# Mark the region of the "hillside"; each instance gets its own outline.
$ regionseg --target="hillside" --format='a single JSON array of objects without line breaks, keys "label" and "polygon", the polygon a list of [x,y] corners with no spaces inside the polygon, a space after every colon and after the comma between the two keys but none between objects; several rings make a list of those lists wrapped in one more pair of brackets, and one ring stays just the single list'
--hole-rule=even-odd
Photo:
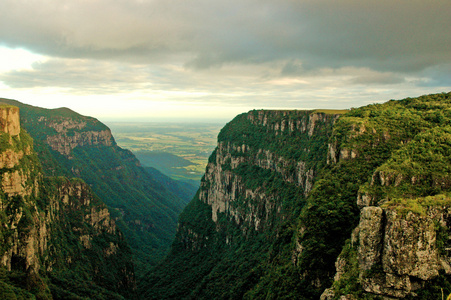
[{"label": "hillside", "polygon": [[147,172],[151,174],[152,177],[162,185],[182,199],[187,204],[192,200],[198,189],[198,185],[190,184],[192,183],[172,179],[168,176],[165,175],[156,169],[152,167],[143,167]]},{"label": "hillside", "polygon": [[[152,168],[156,169],[167,176],[176,180],[172,181],[182,183],[186,186],[190,186],[197,191],[199,184],[199,180],[189,179],[194,177],[196,173],[200,179],[201,175],[196,172],[189,170],[185,169],[185,167],[194,166],[195,164],[183,158],[170,153],[154,151],[135,151],[134,153],[141,163],[145,168]],[[190,200],[193,198],[191,196]]]},{"label": "hillside", "polygon": [[135,286],[134,272],[131,252],[127,243],[105,205],[92,192],[88,185],[79,179],[68,179],[64,177],[44,177],[39,160],[33,148],[33,140],[20,126],[18,107],[0,105],[0,177],[1,181],[0,204],[0,299],[81,299],[85,297],[100,299],[116,299],[133,298]]},{"label": "hillside", "polygon": [[150,118],[147,122],[108,122],[108,125],[111,129],[119,146],[123,148],[131,150],[136,156],[144,167],[151,167],[155,168],[164,174],[180,182],[186,182],[196,186],[197,190],[210,154],[216,146],[216,140],[218,132],[224,125],[224,123],[186,123],[181,121],[165,122],[157,122]]},{"label": "hillside", "polygon": [[451,257],[449,253],[450,181],[451,92],[400,100],[343,111],[253,111],[238,116],[224,127],[218,137],[218,146],[211,156],[198,193],[181,214],[177,233],[169,256],[140,283],[140,293],[143,299],[319,299],[368,299],[399,298],[439,299],[443,293],[451,294]]},{"label": "hillside", "polygon": [[171,184],[162,184],[152,175],[141,167],[139,162],[131,152],[118,147],[108,127],[93,118],[80,115],[66,108],[54,109],[46,109],[23,104],[14,100],[0,99],[1,102],[19,107],[22,125],[29,133],[34,140],[35,148],[42,165],[44,174],[48,176],[62,176],[82,178],[92,189],[95,194],[106,203],[117,224],[130,244],[136,263],[136,271],[138,276],[162,259],[168,250],[175,234],[178,215],[186,204],[186,200],[182,199],[167,188]]}]

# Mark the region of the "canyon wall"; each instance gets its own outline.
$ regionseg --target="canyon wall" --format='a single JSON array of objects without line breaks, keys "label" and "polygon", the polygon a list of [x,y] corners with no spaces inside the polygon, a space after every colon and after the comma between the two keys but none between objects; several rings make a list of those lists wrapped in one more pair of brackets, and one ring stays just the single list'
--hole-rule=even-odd
[{"label": "canyon wall", "polygon": [[[122,234],[118,229],[107,208],[92,192],[89,186],[79,179],[73,179],[46,177],[42,175],[40,162],[33,148],[33,141],[25,131],[20,129],[19,111],[18,107],[0,106],[1,125],[0,132],[0,153],[1,179],[0,212],[1,220],[0,237],[2,241],[0,251],[0,265],[7,279],[3,284],[9,292],[19,295],[35,296],[41,299],[51,299],[78,293],[74,286],[84,281],[101,290],[98,294],[127,295],[133,292],[135,283],[131,252]],[[69,274],[75,275],[78,279],[71,282],[64,281]],[[18,273],[23,279],[22,283],[15,282]],[[53,275],[58,277],[58,283],[52,280]],[[83,275],[77,275],[76,269]]]},{"label": "canyon wall", "polygon": [[145,299],[187,298],[300,299],[435,299],[451,293],[449,214],[451,206],[451,172],[451,92],[365,106],[347,111],[252,111],[238,116],[224,127],[218,136],[218,146],[211,156],[197,195],[181,214],[176,237],[169,255],[140,286]]}]

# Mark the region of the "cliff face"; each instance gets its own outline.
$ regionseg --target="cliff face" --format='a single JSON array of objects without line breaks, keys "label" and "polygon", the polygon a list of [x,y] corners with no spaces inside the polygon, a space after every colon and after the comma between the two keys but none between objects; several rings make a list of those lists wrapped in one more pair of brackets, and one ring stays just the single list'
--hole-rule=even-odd
[{"label": "cliff face", "polygon": [[[416,292],[430,285],[431,281],[439,277],[451,274],[451,259],[448,253],[449,236],[447,232],[450,227],[450,212],[449,199],[439,199],[447,202],[447,206],[428,207],[423,215],[411,211],[401,212],[396,208],[366,207],[362,209],[359,224],[353,232],[348,248],[337,258],[335,281],[333,287],[324,292],[321,299],[336,299],[342,296],[349,297],[365,298],[375,295],[397,298],[413,297],[418,296]],[[359,283],[360,288],[356,290],[347,290],[353,294],[345,293],[343,287],[353,280]]]},{"label": "cliff face", "polygon": [[19,112],[19,108],[12,106],[2,105],[2,108],[0,118],[0,130],[11,135],[12,136],[16,136],[20,134],[20,125]]},{"label": "cliff face", "polygon": [[[20,128],[19,109],[16,107],[2,105],[0,112],[0,121],[1,143],[3,150],[0,155],[0,168],[6,171],[2,173],[1,182],[2,190],[7,194],[25,197],[37,192],[38,187],[36,175],[37,169],[32,163],[37,159],[32,151],[30,139],[26,134],[21,134]],[[30,183],[26,184],[28,180]]]},{"label": "cliff face", "polygon": [[61,176],[82,178],[105,203],[110,207],[113,217],[129,242],[137,261],[136,270],[140,275],[162,258],[167,252],[175,234],[178,215],[187,203],[174,193],[163,184],[143,168],[132,153],[117,146],[109,128],[94,118],[80,115],[66,108],[54,109],[50,110],[23,104],[18,101],[3,99],[3,102],[20,107],[22,125],[34,139],[35,149],[42,164],[43,173],[47,176]]},{"label": "cliff face", "polygon": [[[384,210],[378,207],[367,207],[362,210],[361,219],[357,231],[359,244],[358,251],[359,268],[361,272],[362,287],[367,292],[395,297],[403,297],[422,287],[424,281],[432,279],[438,276],[441,270],[450,275],[451,271],[449,259],[437,245],[437,225],[448,229],[449,208],[430,209],[422,216],[409,211],[405,216],[392,209]],[[382,270],[369,275],[364,271],[368,271],[378,265],[382,266]]]},{"label": "cliff face", "polygon": [[[328,130],[339,115],[309,112],[267,111],[253,111],[241,117],[245,120],[236,120],[232,122],[242,122],[254,128],[258,128],[263,131],[264,139],[305,139],[309,141],[300,145],[301,149],[293,149],[293,153],[282,153],[271,143],[243,133],[241,141],[229,139],[229,128],[225,128],[219,142],[214,155],[207,166],[199,194],[199,199],[212,207],[212,221],[217,222],[219,213],[227,214],[238,224],[245,223],[245,226],[252,226],[256,231],[266,229],[271,216],[280,214],[280,218],[284,218],[282,201],[277,201],[278,195],[272,191],[257,185],[247,184],[244,168],[265,170],[277,177],[284,184],[291,185],[305,196],[310,192],[319,167],[326,160],[318,152],[318,159],[314,161],[296,159],[303,156],[307,157],[316,150],[317,144],[313,135],[315,131]],[[231,122],[230,127],[237,126]]]},{"label": "cliff face", "polygon": [[346,299],[378,297],[430,299],[440,297],[442,288],[448,294],[449,283],[451,272],[451,257],[449,253],[451,200],[449,196],[450,188],[450,175],[449,170],[451,150],[451,130],[449,126],[450,115],[447,110],[451,103],[450,93],[420,97],[416,99],[406,99],[397,103],[389,103],[379,108],[386,113],[397,105],[397,115],[404,115],[402,127],[411,129],[385,128],[384,140],[392,143],[389,157],[374,169],[367,182],[361,185],[356,198],[356,202],[360,208],[360,215],[358,224],[336,262],[336,273],[332,287],[324,292],[321,299]]},{"label": "cliff face", "polygon": [[[291,244],[294,232],[292,227],[306,201],[320,170],[327,163],[327,142],[339,114],[308,111],[265,111],[261,110],[239,115],[222,129],[218,137],[218,145],[209,160],[198,194],[180,216],[176,238],[169,256],[142,284],[143,298],[226,298],[259,297],[260,287],[277,282],[272,272],[276,260],[293,268]],[[163,275],[169,269],[177,270],[180,264],[189,272],[179,272]],[[223,283],[217,285],[215,278]],[[171,289],[163,288],[171,285]]]},{"label": "cliff face", "polygon": [[401,298],[436,299],[451,292],[449,243],[451,178],[449,167],[451,163],[451,92],[361,107],[336,116],[330,112],[268,111],[253,111],[239,116],[225,126],[218,137],[218,147],[211,156],[198,194],[181,215],[177,235],[169,256],[141,286],[145,298],[211,298],[278,299],[394,299]]},{"label": "cliff face", "polygon": [[38,233],[36,229],[32,230],[25,237],[22,231],[24,221],[28,222],[32,216],[30,211],[36,211],[37,209],[32,200],[38,194],[39,188],[40,175],[36,157],[32,150],[32,146],[30,138],[24,133],[20,131],[19,111],[18,107],[0,106],[0,114],[1,118],[0,123],[0,133],[2,142],[0,158],[2,191],[3,195],[0,200],[0,207],[3,214],[2,230],[6,233],[7,238],[4,240],[3,251],[1,259],[2,264],[11,270],[11,262],[13,257],[21,257],[24,263],[24,268],[29,269],[36,273],[39,268],[37,252],[38,253],[42,239],[38,238]]},{"label": "cliff face", "polygon": [[34,127],[31,131],[32,135],[39,132],[42,138],[52,149],[69,158],[72,158],[72,150],[77,147],[96,146],[114,146],[115,142],[110,130],[104,125],[94,118],[80,116],[74,112],[66,108],[61,108],[46,113],[43,109],[27,113],[24,120],[27,128],[31,125]]},{"label": "cliff face", "polygon": [[[49,146],[54,150],[66,156],[70,157],[71,151],[78,146],[102,145],[107,146],[112,146],[113,140],[110,130],[95,131],[79,132],[75,132],[73,136],[68,136],[65,127],[61,129],[57,127],[58,134],[52,136],[48,136],[46,141]],[[62,124],[49,124],[49,126],[56,125],[66,125],[67,122],[63,122]]]},{"label": "cliff face", "polygon": [[[92,285],[98,285],[107,294],[121,293],[126,295],[132,291],[134,284],[133,266],[130,257],[124,260],[123,255],[130,255],[129,249],[104,204],[94,195],[86,184],[78,179],[70,181],[64,178],[43,178],[39,162],[30,137],[24,131],[20,130],[19,109],[15,107],[0,107],[1,122],[0,135],[0,159],[2,186],[0,200],[0,214],[1,218],[0,237],[1,241],[0,258],[2,275],[1,280],[2,287],[0,294],[5,296],[9,293],[30,297],[34,294],[39,298],[44,299],[70,295],[65,290],[70,284],[57,284],[48,278],[77,269],[84,270],[83,276],[78,275],[72,284],[85,281]],[[106,261],[111,259],[116,260],[115,266]],[[64,275],[58,279],[64,280]]]}]

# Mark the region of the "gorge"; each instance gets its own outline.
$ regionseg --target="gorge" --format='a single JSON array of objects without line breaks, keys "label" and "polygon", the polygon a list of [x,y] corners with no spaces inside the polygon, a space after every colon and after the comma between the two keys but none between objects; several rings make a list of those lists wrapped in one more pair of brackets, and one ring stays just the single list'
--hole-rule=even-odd
[{"label": "gorge", "polygon": [[239,115],[225,126],[218,135],[218,145],[210,157],[197,194],[189,203],[142,169],[132,153],[117,146],[108,128],[97,120],[79,115],[67,109],[48,110],[29,106],[13,100],[1,99],[1,158],[2,183],[1,206],[1,294],[22,299],[63,299],[67,297],[101,299],[401,299],[436,299],[451,292],[450,216],[451,202],[451,93],[440,93],[344,110],[255,110]]}]

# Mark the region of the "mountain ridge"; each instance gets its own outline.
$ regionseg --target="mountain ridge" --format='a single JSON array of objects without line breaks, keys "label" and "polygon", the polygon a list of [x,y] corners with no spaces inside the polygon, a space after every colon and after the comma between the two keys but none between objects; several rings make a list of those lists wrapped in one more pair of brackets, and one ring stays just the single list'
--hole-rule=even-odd
[{"label": "mountain ridge", "polygon": [[[142,269],[137,293],[133,294],[133,276],[119,273],[102,283],[106,277],[93,277],[97,282],[92,288],[103,297],[122,297],[113,282],[124,282],[128,290],[123,296],[146,299],[293,299],[436,299],[451,292],[451,256],[449,250],[451,235],[451,173],[449,169],[451,153],[451,92],[390,101],[342,111],[255,110],[239,115],[225,125],[218,136],[218,145],[210,157],[199,190],[180,215],[174,240],[168,255],[152,269]],[[56,114],[50,119],[25,105],[25,114],[36,117],[28,119],[28,124],[34,124],[35,145],[47,173],[88,176],[85,183],[61,178],[41,181],[37,155],[30,149],[31,138],[6,117],[0,124],[11,124],[0,140],[3,151],[2,188],[9,194],[23,199],[36,197],[36,205],[44,208],[52,197],[40,197],[42,182],[51,195],[69,183],[73,191],[91,187],[102,192],[101,182],[116,182],[120,189],[133,191],[142,196],[151,194],[162,200],[166,197],[180,203],[184,202],[159,185],[164,181],[153,181],[148,189],[139,190],[132,182],[149,177],[129,151],[114,147],[114,140],[87,135],[81,138],[83,130],[100,132],[106,128],[92,119],[75,116],[72,122]],[[32,292],[45,299],[50,293],[60,295],[82,295],[83,290],[49,275],[30,276],[26,277],[32,286],[42,288]],[[19,206],[0,216],[13,228],[27,229],[38,218],[33,207],[19,201]],[[85,205],[87,209],[83,217],[93,229],[105,213],[105,205],[93,212],[86,201],[90,196],[80,198],[66,189],[65,196],[59,197],[61,207]],[[170,231],[161,231],[136,217],[129,219],[124,207],[117,206],[105,228],[113,228],[112,221],[132,226],[139,230],[159,233],[169,241]],[[14,293],[28,295],[30,290],[17,283],[8,271],[0,267],[0,288]],[[27,256],[26,252],[2,261],[16,269],[36,270],[33,255]],[[82,249],[90,249],[97,235],[94,230],[86,235],[81,229],[75,239]],[[69,145],[75,136],[78,144],[67,153],[64,148],[52,147],[50,135],[60,135],[56,143]],[[76,275],[63,267],[73,263],[53,253],[65,279]],[[102,243],[101,255],[111,255],[118,248],[109,243]],[[75,234],[65,230],[74,226],[57,229],[59,238]],[[162,201],[157,208],[162,212],[176,212]],[[69,253],[80,255],[90,265],[90,257],[68,248]],[[142,250],[153,257],[156,253],[152,247]],[[2,203],[12,203],[9,196],[1,195]],[[42,278],[49,278],[51,284],[47,286],[39,283]],[[89,272],[77,282],[87,282]],[[113,245],[119,245],[119,240],[112,235]],[[130,260],[121,260],[125,265],[132,266]],[[175,220],[169,213],[164,218]],[[20,137],[10,137],[9,131]],[[128,251],[125,242],[121,249]]]},{"label": "mountain ridge", "polygon": [[33,149],[33,139],[20,127],[19,108],[11,106],[0,106],[0,150],[1,180],[0,207],[0,241],[0,296],[4,299],[44,299],[81,298],[76,295],[91,295],[103,299],[123,299],[134,294],[136,284],[130,249],[105,206],[82,180],[74,179],[47,177],[43,175],[39,159]]},{"label": "mountain ridge", "polygon": [[83,116],[68,109],[46,109],[23,104],[16,100],[0,99],[0,102],[16,105],[21,111],[21,121],[24,127],[34,139],[35,148],[42,163],[44,174],[52,176],[80,177],[93,189],[94,193],[98,196],[111,208],[111,212],[130,244],[135,256],[138,276],[163,257],[168,250],[176,229],[178,215],[186,204],[186,200],[181,199],[178,195],[156,180],[154,176],[145,170],[133,154],[128,150],[120,148],[116,143],[108,127],[95,118]]},{"label": "mountain ridge", "polygon": [[[440,286],[450,293],[450,269],[440,262],[451,259],[443,249],[448,246],[449,233],[448,214],[449,172],[446,158],[448,129],[451,124],[451,93],[440,93],[354,108],[336,116],[318,111],[252,111],[238,116],[224,127],[218,136],[218,146],[211,156],[199,192],[181,214],[177,234],[169,256],[142,281],[139,286],[144,299],[212,299],[272,299],[281,298],[318,299],[323,294],[322,299],[376,299],[385,297],[435,299],[441,295]],[[414,264],[421,252],[434,262],[425,276],[420,276],[417,269],[405,266]],[[432,238],[424,239],[403,227],[406,222]],[[376,222],[381,211],[392,227]],[[433,221],[425,223],[423,215],[436,211]],[[414,247],[415,243],[430,245],[427,252]],[[398,253],[396,243],[406,246],[408,250]],[[364,253],[374,253],[373,258],[365,258]],[[383,240],[390,241],[390,246],[381,244]],[[445,207],[439,214],[435,207]],[[372,240],[372,235],[384,238]],[[398,257],[407,257],[403,263]]]}]

